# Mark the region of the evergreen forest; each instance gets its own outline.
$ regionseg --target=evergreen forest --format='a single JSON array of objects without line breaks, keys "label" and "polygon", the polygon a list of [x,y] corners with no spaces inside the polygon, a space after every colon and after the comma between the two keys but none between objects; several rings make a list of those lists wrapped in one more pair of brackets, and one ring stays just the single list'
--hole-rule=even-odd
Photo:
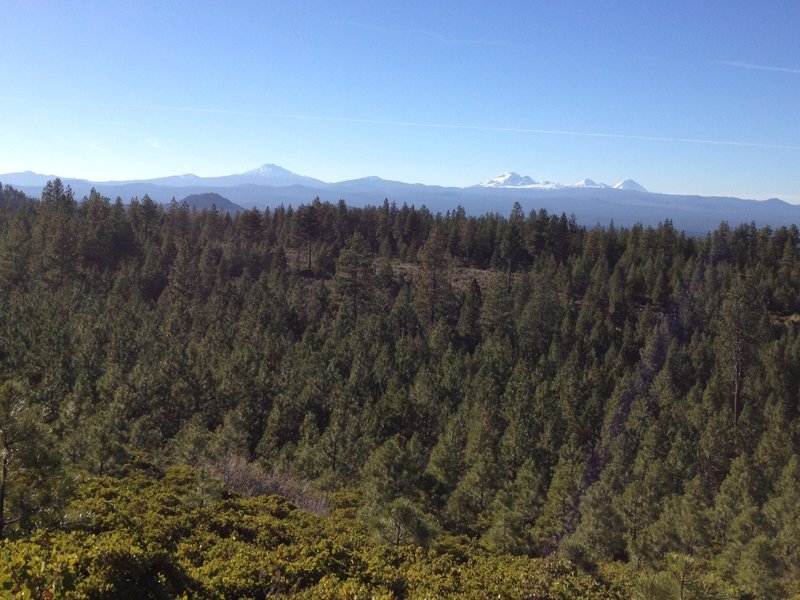
[{"label": "evergreen forest", "polygon": [[5,186],[0,199],[0,595],[23,598],[328,598],[727,599],[734,600],[800,599],[800,229],[721,224],[705,237],[688,237],[666,221],[657,227],[585,228],[572,217],[503,206],[503,214],[468,215],[460,206],[444,214],[390,202],[362,208],[320,202],[233,214],[148,199],[112,200],[94,192],[80,200],[56,178],[33,200]]}]

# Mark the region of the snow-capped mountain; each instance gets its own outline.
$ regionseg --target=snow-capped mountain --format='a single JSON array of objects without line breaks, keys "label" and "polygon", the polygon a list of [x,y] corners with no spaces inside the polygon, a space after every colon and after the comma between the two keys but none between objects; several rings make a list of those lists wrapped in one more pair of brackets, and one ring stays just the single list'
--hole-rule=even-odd
[{"label": "snow-capped mountain", "polygon": [[505,172],[492,179],[479,184],[480,187],[491,188],[518,187],[527,187],[540,184],[528,176],[520,176],[519,174],[512,172]]},{"label": "snow-capped mountain", "polygon": [[[574,184],[563,184],[546,181],[536,181],[528,176],[522,176],[513,172],[507,172],[477,185],[480,187],[489,188],[541,189],[546,190],[555,190],[575,188],[612,189],[612,186],[603,183],[599,183],[589,178],[585,178]],[[632,180],[626,180],[613,187],[616,189],[636,189],[636,191],[647,192],[644,188]]]},{"label": "snow-capped mountain", "polygon": [[607,184],[602,183],[598,183],[589,178],[585,178],[571,186],[567,187],[586,188],[597,188],[601,189],[610,188]]},{"label": "snow-capped mountain", "polygon": [[627,179],[617,183],[613,187],[614,189],[631,190],[646,193],[649,191],[635,181],[631,179]]},{"label": "snow-capped mountain", "polygon": [[268,163],[255,169],[236,175],[227,176],[228,180],[235,178],[238,182],[255,184],[260,185],[285,186],[292,185],[319,185],[325,183],[312,177],[300,175],[274,164]]},{"label": "snow-capped mountain", "polygon": [[282,167],[271,163],[268,163],[256,168],[242,173],[242,175],[255,175],[269,178],[278,177],[296,176],[296,174]]}]

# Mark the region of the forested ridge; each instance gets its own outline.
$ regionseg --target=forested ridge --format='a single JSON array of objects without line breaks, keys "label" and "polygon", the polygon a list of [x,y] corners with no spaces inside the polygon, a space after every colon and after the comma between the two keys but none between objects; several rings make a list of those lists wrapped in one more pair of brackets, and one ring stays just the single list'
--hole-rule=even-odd
[{"label": "forested ridge", "polygon": [[[315,201],[297,207],[232,214],[156,204],[146,197],[125,203],[93,194],[79,201],[55,179],[36,202],[4,187],[0,208],[0,591],[119,598],[124,590],[148,590],[152,597],[260,597],[305,593],[307,597],[712,598],[800,598],[800,229],[722,225],[704,238],[687,237],[672,226],[586,229],[567,216],[535,212],[469,216],[460,208],[444,214],[389,203],[361,209]],[[224,579],[220,563],[239,575]]]}]

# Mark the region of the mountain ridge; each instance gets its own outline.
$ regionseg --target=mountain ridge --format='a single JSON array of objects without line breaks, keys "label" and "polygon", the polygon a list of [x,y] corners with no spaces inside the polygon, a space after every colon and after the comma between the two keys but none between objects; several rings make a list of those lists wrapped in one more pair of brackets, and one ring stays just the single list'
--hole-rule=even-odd
[{"label": "mountain ridge", "polygon": [[585,178],[573,184],[564,184],[547,181],[537,181],[527,175],[522,176],[512,171],[508,171],[488,180],[471,187],[522,189],[548,189],[546,190],[577,188],[622,189],[631,189],[645,193],[649,191],[633,179],[627,179],[612,186],[604,183],[599,183],[589,178]]},{"label": "mountain ridge", "polygon": [[[753,222],[760,226],[780,227],[800,223],[800,205],[789,204],[781,200],[762,201],[723,196],[675,195],[651,192],[630,178],[610,186],[587,178],[571,185],[541,181],[509,171],[483,183],[465,187],[451,187],[392,181],[375,176],[330,183],[294,173],[269,162],[255,169],[238,174],[214,177],[204,177],[188,174],[151,179],[114,182],[93,182],[85,179],[61,178],[64,185],[72,187],[77,199],[87,196],[92,188],[111,199],[120,197],[124,201],[147,195],[157,202],[164,203],[195,194],[216,193],[241,208],[271,208],[309,203],[316,198],[334,203],[342,199],[350,206],[380,205],[386,200],[402,205],[426,206],[431,211],[443,213],[461,206],[470,214],[507,213],[517,201],[526,212],[543,209],[555,214],[575,215],[577,222],[588,227],[611,224],[630,227],[634,225],[655,226],[669,219],[676,228],[692,235],[703,235],[717,228],[722,220],[734,225]],[[54,177],[26,171],[0,175],[0,182],[11,185],[30,196],[38,198],[45,183]]]},{"label": "mountain ridge", "polygon": [[244,211],[244,208],[236,204],[219,194],[214,192],[202,194],[192,194],[183,198],[180,202],[185,203],[191,208],[199,210],[216,208],[220,212],[236,213]]}]

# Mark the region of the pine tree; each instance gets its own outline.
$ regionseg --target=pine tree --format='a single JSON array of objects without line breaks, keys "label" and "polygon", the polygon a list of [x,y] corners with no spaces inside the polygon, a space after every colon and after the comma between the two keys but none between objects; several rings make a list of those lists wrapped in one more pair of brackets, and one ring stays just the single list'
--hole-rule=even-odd
[{"label": "pine tree", "polygon": [[774,495],[764,504],[763,513],[773,534],[770,538],[771,552],[780,563],[780,570],[788,582],[793,582],[796,586],[800,581],[800,456],[794,454],[783,469],[776,486]]},{"label": "pine tree", "polygon": [[507,269],[507,279],[506,283],[509,288],[511,284],[511,275],[515,266],[524,259],[525,252],[523,239],[524,215],[520,204],[515,202],[508,220],[502,232],[499,248],[501,256],[506,263]]},{"label": "pine tree", "polygon": [[480,322],[479,323],[482,301],[481,290],[476,280],[472,279],[469,286],[464,294],[459,314],[458,322],[456,328],[459,337],[469,352],[473,351],[479,342],[481,337]]},{"label": "pine tree", "polygon": [[578,509],[580,495],[583,489],[586,472],[586,460],[573,441],[563,446],[547,492],[547,498],[542,508],[541,516],[536,520],[533,536],[541,554],[546,555],[553,553],[557,548],[562,538],[573,531],[577,524],[579,514]]},{"label": "pine tree", "polygon": [[30,392],[23,383],[8,381],[0,386],[0,541],[10,534],[12,526],[25,530],[33,529],[37,523],[46,523],[48,517],[58,517],[52,514],[60,508],[58,495],[56,491],[61,481],[58,475],[60,459],[53,449],[49,429],[45,427],[43,409],[30,401]]},{"label": "pine tree", "polygon": [[336,274],[334,278],[334,296],[341,308],[345,310],[351,323],[355,323],[358,319],[359,315],[367,311],[374,302],[376,290],[376,278],[373,266],[373,258],[364,238],[357,233],[348,239],[336,262]]},{"label": "pine tree", "polygon": [[320,201],[317,197],[310,205],[301,205],[294,214],[294,219],[292,223],[292,228],[293,238],[299,246],[305,246],[307,263],[307,270],[311,271],[312,246],[314,242],[319,236]]},{"label": "pine tree", "polygon": [[756,293],[753,284],[742,277],[737,277],[726,295],[720,310],[720,320],[718,337],[720,350],[720,361],[732,389],[731,410],[734,426],[742,410],[742,393],[746,373],[756,358],[758,345],[765,337],[765,326],[766,310]]},{"label": "pine tree", "polygon": [[445,232],[442,228],[438,227],[432,230],[427,240],[417,253],[420,265],[414,288],[414,301],[419,321],[426,327],[430,327],[439,317],[452,318],[455,300],[449,277],[451,258],[447,249]]},{"label": "pine tree", "polygon": [[493,503],[490,514],[491,523],[483,536],[483,540],[500,548],[504,551],[519,554],[531,553],[534,549],[531,528],[539,516],[545,500],[544,477],[531,459],[525,461],[518,471],[515,479],[497,494]]},{"label": "pine tree", "polygon": [[509,340],[513,339],[514,332],[513,305],[513,294],[504,275],[497,273],[492,278],[487,286],[482,305],[480,322],[482,331],[487,335],[495,335]]}]

